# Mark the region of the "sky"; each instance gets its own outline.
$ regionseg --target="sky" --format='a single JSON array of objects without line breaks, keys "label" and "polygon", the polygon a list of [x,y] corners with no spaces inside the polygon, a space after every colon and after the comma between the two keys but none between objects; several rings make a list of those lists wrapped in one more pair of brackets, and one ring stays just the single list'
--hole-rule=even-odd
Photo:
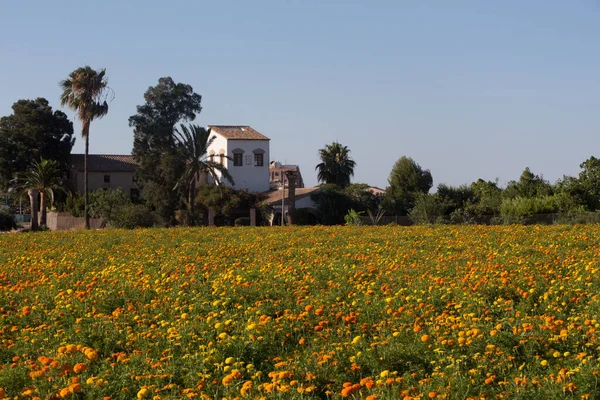
[{"label": "sky", "polygon": [[[384,188],[395,161],[406,155],[433,174],[434,187],[441,183],[459,185],[481,179],[498,181],[501,186],[518,178],[526,166],[552,183],[564,175],[578,175],[580,164],[591,156],[600,157],[600,0],[412,1],[293,0],[213,1],[138,1],[106,0],[101,2],[32,0],[3,2],[0,17],[0,116],[9,115],[14,101],[46,97],[54,108],[59,108],[60,81],[78,67],[105,68],[114,96],[107,116],[91,124],[90,153],[130,154],[134,136],[127,120],[143,102],[143,93],[165,76],[190,85],[202,98],[203,109],[194,122],[201,125],[249,125],[270,138],[271,159],[299,165],[307,187],[317,184],[315,166],[319,163],[318,150],[336,140],[349,148],[356,163],[354,181]],[[74,121],[78,139],[72,152],[83,152],[79,122]],[[73,110],[63,109],[70,118],[76,119]]]}]

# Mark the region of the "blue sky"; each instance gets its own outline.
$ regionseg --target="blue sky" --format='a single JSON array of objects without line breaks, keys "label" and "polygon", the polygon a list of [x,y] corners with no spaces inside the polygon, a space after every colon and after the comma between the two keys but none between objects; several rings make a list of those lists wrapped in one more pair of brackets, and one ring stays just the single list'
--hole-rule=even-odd
[{"label": "blue sky", "polygon": [[[203,98],[203,109],[196,124],[248,124],[271,138],[271,159],[300,165],[306,184],[315,185],[318,149],[335,140],[349,147],[357,164],[354,181],[385,187],[393,163],[405,154],[432,172],[434,183],[460,184],[479,179],[499,179],[500,185],[517,178],[525,167],[553,182],[564,174],[576,175],[581,162],[593,155],[600,157],[600,2],[593,0],[461,1],[335,1],[331,0],[229,1],[36,1],[4,2],[0,22],[0,115],[10,115],[12,103],[22,98],[46,97],[54,107],[59,107],[59,81],[80,65],[105,68],[115,96],[107,116],[91,125],[90,148],[93,153],[131,153],[133,135],[127,119],[143,101],[143,93],[163,75],[191,85]],[[84,151],[79,135],[74,152]],[[73,119],[73,111],[64,110]]]}]

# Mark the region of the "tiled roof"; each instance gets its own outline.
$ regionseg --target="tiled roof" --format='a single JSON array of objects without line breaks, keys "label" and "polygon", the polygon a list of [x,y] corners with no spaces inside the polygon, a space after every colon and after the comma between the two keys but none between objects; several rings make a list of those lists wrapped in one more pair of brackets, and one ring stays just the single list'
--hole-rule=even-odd
[{"label": "tiled roof", "polygon": [[212,125],[207,126],[214,132],[219,134],[227,139],[234,140],[270,140],[269,138],[255,130],[249,126],[232,126]]},{"label": "tiled roof", "polygon": [[[276,205],[281,203],[282,194],[282,190],[271,190],[273,191],[264,192],[267,196],[265,200],[266,203],[272,205]],[[312,187],[310,188],[296,188],[295,195],[296,201],[319,191],[321,189],[317,187]],[[285,189],[284,195],[286,204],[289,200],[289,194],[288,189]]]},{"label": "tiled roof", "polygon": [[[97,154],[88,154],[88,171],[104,172],[102,171],[111,172],[134,172],[136,168],[137,164],[133,156],[131,155],[119,155]],[[70,161],[72,168],[78,171],[84,171],[84,154],[71,154]]]}]

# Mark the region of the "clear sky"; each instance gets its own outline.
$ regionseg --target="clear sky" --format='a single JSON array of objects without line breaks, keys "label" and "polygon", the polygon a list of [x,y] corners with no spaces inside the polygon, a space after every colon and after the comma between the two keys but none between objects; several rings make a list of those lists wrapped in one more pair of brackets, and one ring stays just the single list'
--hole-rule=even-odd
[{"label": "clear sky", "polygon": [[[54,108],[59,107],[59,81],[79,66],[105,68],[115,96],[107,116],[91,124],[90,151],[94,153],[131,153],[133,135],[127,119],[143,101],[143,93],[163,75],[191,85],[202,97],[203,110],[196,120],[197,124],[249,125],[271,138],[271,159],[300,165],[306,185],[315,185],[318,150],[335,139],[348,146],[357,164],[354,181],[384,187],[394,162],[405,154],[432,172],[435,185],[442,183],[457,185],[479,179],[499,179],[500,185],[517,178],[525,167],[553,182],[564,174],[577,175],[580,163],[592,155],[600,158],[600,4],[599,0],[415,1],[286,0],[220,1],[161,1],[105,0],[100,2],[31,0],[1,2],[0,15],[0,115],[9,115],[11,105],[20,98],[46,97]],[[73,152],[84,151],[77,122],[77,141]],[[75,113],[64,110],[72,119]]]}]

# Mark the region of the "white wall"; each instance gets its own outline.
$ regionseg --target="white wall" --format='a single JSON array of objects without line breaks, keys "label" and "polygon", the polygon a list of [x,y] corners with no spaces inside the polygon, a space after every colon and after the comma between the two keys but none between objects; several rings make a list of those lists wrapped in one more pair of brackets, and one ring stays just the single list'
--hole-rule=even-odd
[{"label": "white wall", "polygon": [[[217,137],[209,149],[215,151],[215,161],[219,161],[218,154],[220,149],[225,149],[226,154],[232,159],[225,159],[225,164],[234,181],[234,189],[246,189],[251,192],[262,192],[270,190],[269,175],[269,165],[270,159],[269,144],[269,140],[227,140],[219,134],[215,133]],[[240,149],[244,151],[243,156],[243,166],[233,166],[234,149]],[[260,149],[264,150],[263,159],[263,166],[254,166],[254,155],[253,150]],[[228,181],[223,181],[226,185],[231,186]],[[247,163],[247,156],[249,156],[249,163]]]}]

